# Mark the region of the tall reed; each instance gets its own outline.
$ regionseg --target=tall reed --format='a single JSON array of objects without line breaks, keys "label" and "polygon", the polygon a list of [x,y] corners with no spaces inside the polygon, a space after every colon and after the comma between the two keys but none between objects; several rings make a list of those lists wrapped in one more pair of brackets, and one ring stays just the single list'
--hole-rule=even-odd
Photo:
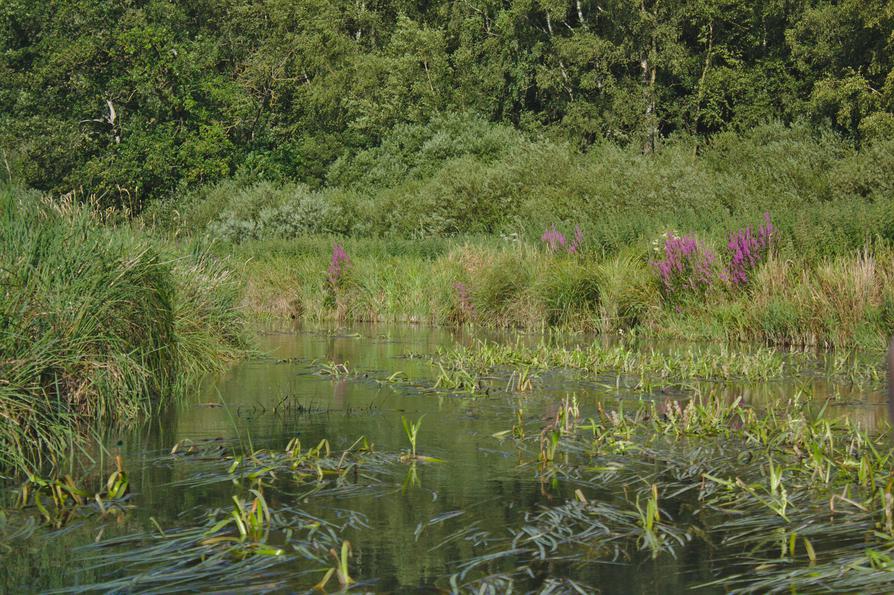
[{"label": "tall reed", "polygon": [[191,381],[237,352],[241,345],[241,322],[235,310],[239,287],[208,254],[196,249],[184,255],[174,254],[127,228],[109,228],[87,208],[50,202],[37,195],[10,189],[0,189],[0,432],[0,467],[4,472],[28,470],[58,461],[81,437],[88,422],[126,422],[144,419]]}]

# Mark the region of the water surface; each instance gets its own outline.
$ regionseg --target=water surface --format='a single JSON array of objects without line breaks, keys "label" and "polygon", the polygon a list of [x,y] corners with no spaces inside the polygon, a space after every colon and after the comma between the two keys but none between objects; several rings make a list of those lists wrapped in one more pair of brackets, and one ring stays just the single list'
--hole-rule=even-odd
[{"label": "water surface", "polygon": [[[494,437],[512,427],[521,408],[532,432],[555,412],[558,403],[573,395],[584,417],[595,414],[596,404],[648,398],[688,398],[686,389],[646,394],[613,377],[590,378],[557,370],[542,375],[530,393],[518,394],[501,389],[504,379],[489,379],[489,393],[472,396],[432,390],[435,372],[425,355],[472,338],[460,332],[408,326],[364,326],[345,329],[287,330],[263,333],[258,340],[264,355],[234,366],[226,373],[210,379],[185,402],[169,408],[160,418],[136,430],[118,432],[105,438],[108,454],[96,461],[97,478],[111,470],[110,455],[121,454],[131,479],[131,508],[120,514],[77,519],[58,529],[40,528],[4,552],[0,586],[6,592],[66,590],[146,590],[137,580],[130,588],[113,581],[156,571],[151,564],[144,567],[102,557],[108,553],[135,547],[133,542],[115,545],[115,537],[172,530],[191,523],[209,510],[231,507],[233,493],[242,493],[230,481],[198,482],[194,479],[243,453],[259,449],[282,450],[294,437],[311,446],[326,438],[336,452],[349,447],[361,436],[392,459],[374,470],[375,481],[356,480],[369,489],[329,496],[278,484],[266,491],[271,506],[288,506],[345,527],[339,537],[352,543],[351,573],[363,589],[378,592],[443,592],[467,582],[512,573],[516,591],[572,592],[574,586],[606,593],[672,593],[715,580],[719,570],[713,552],[701,540],[691,540],[671,556],[633,555],[618,559],[595,552],[586,563],[549,558],[537,563],[501,557],[466,570],[468,563],[526,523],[526,516],[574,498],[574,481],[539,482],[534,462],[513,441]],[[885,414],[880,392],[830,384],[818,378],[791,378],[759,385],[727,385],[720,388],[727,396],[765,407],[802,391],[819,404],[829,400],[835,415],[844,415],[870,429]],[[245,575],[241,588],[263,591],[305,591],[321,578],[327,566],[297,557]],[[401,418],[422,419],[418,452],[445,461],[411,467],[397,458],[408,446]],[[344,364],[352,373],[343,379],[320,374],[321,364]],[[173,445],[201,445],[201,456],[169,456]],[[614,501],[623,495],[590,490],[587,497]],[[394,372],[410,381],[385,382]],[[493,337],[498,340],[520,340],[512,335]]]}]

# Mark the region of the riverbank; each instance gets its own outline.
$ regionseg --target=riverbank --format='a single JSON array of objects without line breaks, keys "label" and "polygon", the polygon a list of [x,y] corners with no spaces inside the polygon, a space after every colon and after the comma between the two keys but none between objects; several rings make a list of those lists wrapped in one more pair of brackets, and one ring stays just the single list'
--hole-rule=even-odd
[{"label": "riverbank", "polygon": [[0,474],[29,472],[62,464],[82,446],[95,423],[132,423],[145,420],[198,379],[239,356],[245,347],[241,315],[237,308],[241,286],[217,258],[197,244],[178,247],[166,245],[126,227],[114,227],[108,219],[112,215],[61,201],[50,202],[36,193],[0,188],[0,343]]},{"label": "riverbank", "polygon": [[[722,282],[722,266],[711,284],[686,285],[693,270],[685,269],[681,286],[668,288],[655,264],[665,258],[663,246],[631,248],[609,257],[549,250],[548,246],[489,238],[421,241],[415,244],[399,241],[327,238],[304,238],[296,241],[270,240],[217,248],[231,254],[247,284],[242,305],[255,315],[296,318],[315,323],[333,320],[347,322],[405,322],[439,325],[466,324],[537,331],[554,327],[569,331],[642,335],[674,339],[752,342],[781,346],[881,349],[894,329],[894,254],[890,249],[864,250],[811,263],[782,258],[772,252],[749,269],[747,283]],[[329,275],[335,243],[343,248],[348,259],[334,284]]]},{"label": "riverbank", "polygon": [[[684,137],[666,139],[658,151],[644,156],[638,148],[599,143],[583,151],[554,140],[529,137],[474,117],[454,116],[423,126],[395,129],[384,136],[377,147],[338,159],[317,188],[291,182],[235,178],[181,192],[149,205],[137,222],[173,244],[200,238],[233,263],[247,285],[243,303],[251,313],[308,320],[404,322],[583,331],[804,346],[878,348],[894,330],[894,204],[891,181],[891,140],[877,139],[857,147],[834,133],[803,125],[768,124],[698,143]],[[343,249],[334,278],[329,273],[336,244]]]}]

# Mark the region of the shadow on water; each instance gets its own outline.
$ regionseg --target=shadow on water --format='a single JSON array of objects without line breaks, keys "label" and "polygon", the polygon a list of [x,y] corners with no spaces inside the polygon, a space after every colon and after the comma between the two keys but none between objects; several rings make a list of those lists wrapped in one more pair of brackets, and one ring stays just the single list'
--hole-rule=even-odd
[{"label": "shadow on water", "polygon": [[[618,545],[627,530],[638,535],[643,523],[611,508],[629,500],[628,485],[608,482],[604,491],[590,490],[586,498],[608,508],[591,511],[611,529],[611,539],[581,544],[570,556],[567,542],[537,554],[504,546],[520,529],[548,522],[550,513],[571,526],[566,507],[586,483],[556,472],[546,480],[535,464],[536,454],[503,437],[516,423],[534,433],[556,415],[558,404],[573,398],[583,418],[595,414],[598,404],[686,399],[702,386],[642,389],[632,378],[594,377],[553,370],[539,375],[534,389],[523,393],[505,390],[506,377],[484,379],[496,389],[473,397],[435,388],[430,356],[440,348],[474,341],[466,334],[429,328],[371,326],[263,333],[258,342],[267,355],[235,366],[140,430],[107,437],[108,452],[122,455],[129,475],[131,497],[114,513],[86,513],[57,528],[48,528],[26,512],[7,511],[0,519],[0,591],[49,591],[308,590],[337,562],[338,548],[347,540],[351,545],[350,572],[362,589],[384,592],[506,591],[510,576],[517,591],[562,592],[669,593],[713,582],[723,564],[706,540],[683,536],[673,554],[651,555],[645,549]],[[216,519],[226,519],[235,494],[251,498],[246,474],[228,472],[237,458],[258,450],[280,453],[297,437],[305,449],[326,440],[335,454],[350,449],[362,435],[372,447],[374,458],[323,459],[315,465],[345,471],[338,479],[315,488],[313,478],[296,479],[288,462],[257,463],[266,502],[274,513],[271,543],[286,550],[285,557],[238,554],[218,559],[207,537]],[[752,407],[770,407],[791,397],[828,405],[827,411],[872,431],[887,413],[882,390],[832,384],[817,376],[743,385],[728,384],[711,388],[727,402],[740,399]],[[399,459],[409,445],[401,422],[423,418],[418,440],[418,452],[445,462],[409,465]],[[491,340],[534,341],[538,338],[493,335]],[[698,592],[723,592],[722,586],[706,586]],[[193,558],[177,557],[190,548],[197,552]],[[96,475],[106,477],[109,461]]]}]

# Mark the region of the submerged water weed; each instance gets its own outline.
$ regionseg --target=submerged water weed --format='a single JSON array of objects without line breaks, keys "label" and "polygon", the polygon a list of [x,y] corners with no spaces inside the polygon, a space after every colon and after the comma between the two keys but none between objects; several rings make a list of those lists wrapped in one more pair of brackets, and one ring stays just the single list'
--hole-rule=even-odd
[{"label": "submerged water weed", "polygon": [[[337,523],[306,512],[307,498],[327,494],[334,497],[371,493],[368,488],[380,491],[376,474],[397,463],[398,456],[376,457],[367,441],[361,437],[345,450],[334,451],[325,439],[308,448],[296,437],[281,451],[254,450],[233,458],[226,449],[210,449],[182,443],[155,463],[164,464],[175,460],[190,476],[178,483],[192,488],[217,483],[235,486],[228,505],[181,514],[175,528],[164,527],[153,518],[154,529],[104,538],[102,529],[92,544],[79,547],[76,555],[92,573],[89,589],[104,591],[159,590],[176,584],[178,589],[230,591],[284,589],[302,585],[308,589],[324,575],[323,586],[333,574],[344,589],[356,582],[348,570],[350,546],[341,532],[369,527],[364,515],[343,509],[336,510]],[[67,479],[57,482],[29,483],[22,496],[32,507],[50,487],[62,510],[91,506],[87,493]],[[119,468],[106,483],[109,495],[123,495],[127,478]],[[393,493],[393,485],[388,484],[386,490]],[[363,472],[356,468],[362,460]],[[25,534],[19,529],[11,534]]]},{"label": "submerged water weed", "polygon": [[[365,526],[365,519],[351,515],[343,525],[337,525],[308,513],[298,506],[279,505],[275,509],[264,504],[246,504],[236,496],[233,509],[213,511],[195,520],[193,527],[163,529],[111,538],[78,548],[79,559],[87,565],[107,570],[107,578],[88,588],[103,591],[158,590],[176,584],[180,590],[212,590],[243,591],[284,589],[298,581],[309,587],[326,568],[329,552],[343,543],[340,533],[344,528]],[[236,517],[245,525],[243,531]]]},{"label": "submerged water weed", "polygon": [[[32,475],[18,490],[18,506],[22,509],[33,507],[38,511],[46,524],[55,528],[60,528],[68,524],[78,514],[88,514],[93,511],[105,515],[110,512],[120,513],[129,485],[129,480],[123,468],[122,458],[118,455],[115,459],[116,469],[109,476],[102,489],[93,493],[82,487],[68,474],[62,478],[48,479]],[[44,502],[44,497],[48,498],[48,503]]]},{"label": "submerged water weed", "polygon": [[635,560],[637,551],[644,550],[649,556],[678,555],[693,542],[710,549],[716,585],[735,592],[809,590],[819,587],[835,591],[887,590],[894,585],[894,572],[883,572],[894,553],[894,451],[885,435],[870,435],[852,424],[809,415],[797,399],[762,413],[742,405],[740,399],[728,405],[711,393],[689,402],[641,403],[632,411],[596,409],[591,417],[562,434],[552,419],[529,450],[523,440],[518,446],[536,457],[535,474],[551,480],[551,490],[574,486],[575,499],[545,508],[514,533],[514,539],[492,544],[457,575],[464,580],[473,567],[509,555],[520,563],[519,573],[535,572],[546,563],[589,563],[594,559]]},{"label": "submerged water weed", "polygon": [[[398,462],[400,456],[377,452],[364,436],[344,450],[334,451],[326,439],[308,448],[297,436],[289,442],[283,450],[257,449],[237,455],[229,449],[215,449],[210,455],[189,458],[190,464],[200,470],[186,478],[176,481],[174,485],[195,487],[220,483],[265,481],[274,483],[280,488],[284,487],[281,481],[284,477],[290,489],[297,489],[299,497],[309,497],[313,495],[333,495],[342,496],[379,493],[388,489],[387,483],[380,479],[378,475],[386,475],[388,466]],[[363,482],[355,481],[362,476]]]},{"label": "submerged water weed", "polygon": [[543,340],[536,345],[510,344],[479,340],[471,345],[439,350],[432,360],[445,375],[463,373],[463,386],[477,386],[475,380],[507,367],[529,371],[557,368],[579,370],[591,375],[610,373],[640,378],[640,387],[647,387],[652,380],[671,381],[683,385],[690,380],[725,382],[730,381],[763,381],[807,374],[839,379],[858,386],[877,386],[883,379],[878,367],[846,355],[839,355],[825,361],[807,353],[792,352],[785,354],[777,350],[763,347],[747,351],[738,351],[722,345],[717,348],[680,348],[663,351],[644,348],[638,349],[622,343],[609,347],[597,341],[587,345],[569,347]]},{"label": "submerged water weed", "polygon": [[[525,515],[524,522],[520,527],[509,527],[509,538],[495,540],[482,554],[460,564],[460,568],[451,578],[451,584],[469,581],[474,571],[502,560],[512,560],[515,571],[502,574],[502,582],[510,587],[518,581],[523,583],[524,577],[540,573],[553,574],[558,581],[563,573],[557,569],[575,565],[590,564],[602,560],[612,563],[632,562],[640,548],[646,548],[656,556],[663,553],[672,554],[688,541],[685,532],[671,525],[656,521],[657,509],[645,513],[629,504],[619,505],[595,498],[587,499],[581,490],[577,490],[573,499],[561,504],[545,506]],[[644,513],[653,515],[644,520]]]}]

